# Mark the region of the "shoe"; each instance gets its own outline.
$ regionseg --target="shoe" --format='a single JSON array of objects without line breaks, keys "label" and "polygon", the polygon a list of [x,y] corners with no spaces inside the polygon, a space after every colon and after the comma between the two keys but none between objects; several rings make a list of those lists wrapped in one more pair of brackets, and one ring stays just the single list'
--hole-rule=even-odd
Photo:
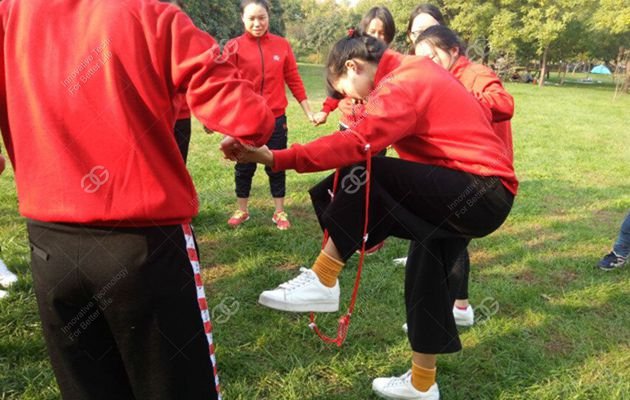
[{"label": "shoe", "polygon": [[610,253],[603,257],[598,264],[599,268],[605,271],[609,271],[619,267],[623,266],[627,260],[627,258],[616,254],[613,250]]},{"label": "shoe", "polygon": [[3,290],[0,290],[0,299],[4,298],[8,296],[8,292]]},{"label": "shoe", "polygon": [[228,221],[228,225],[233,226],[231,227],[236,227],[249,220],[249,214],[247,211],[237,210],[233,214]]},{"label": "shoe", "polygon": [[289,229],[291,225],[288,219],[288,216],[286,212],[282,211],[276,211],[273,215],[272,220],[276,225],[279,230],[285,230]]},{"label": "shoe", "polygon": [[1,259],[0,260],[0,286],[7,288],[11,286],[18,281],[18,276],[13,273],[14,272],[9,271],[7,267]]},{"label": "shoe", "polygon": [[[470,304],[466,310],[460,310],[453,306],[453,313],[455,320],[456,326],[464,326],[466,327],[474,325],[474,311]],[[402,325],[403,332],[408,333],[408,327],[407,323]]]},{"label": "shoe", "polygon": [[403,257],[401,258],[397,258],[393,260],[394,264],[401,265],[406,265],[407,261],[407,257]]},{"label": "shoe", "polygon": [[[383,241],[371,247],[367,249],[366,248],[365,255],[367,256],[375,254],[377,252],[384,247],[385,241]],[[360,249],[355,252],[358,254],[360,254]]]},{"label": "shoe", "polygon": [[439,391],[437,383],[435,383],[425,392],[417,390],[411,383],[411,369],[403,375],[399,377],[377,378],[373,381],[372,386],[373,391],[380,397],[387,399],[418,400],[440,400]]},{"label": "shoe", "polygon": [[455,320],[456,326],[461,326],[468,327],[474,325],[474,310],[469,304],[466,310],[462,310],[454,306],[453,309],[453,313]]},{"label": "shoe", "polygon": [[300,268],[301,274],[295,278],[283,283],[273,290],[265,291],[260,295],[259,300],[260,304],[273,309],[292,312],[335,312],[339,310],[339,302],[340,292],[338,280],[333,288],[329,288],[322,284],[316,274],[310,269],[304,268]]}]

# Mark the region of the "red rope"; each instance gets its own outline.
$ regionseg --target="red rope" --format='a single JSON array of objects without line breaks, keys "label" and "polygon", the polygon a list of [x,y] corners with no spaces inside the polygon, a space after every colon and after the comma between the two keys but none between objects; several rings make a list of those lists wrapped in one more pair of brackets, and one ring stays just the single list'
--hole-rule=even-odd
[{"label": "red rope", "polygon": [[[371,147],[368,143],[365,148],[367,153],[366,167],[367,169],[365,205],[365,214],[363,235],[359,261],[352,295],[347,314],[340,317],[338,323],[337,336],[333,338],[326,335],[320,330],[315,321],[315,314],[311,311],[309,327],[325,342],[335,344],[340,348],[346,340],[352,314],[355,306],[361,279],[362,270],[364,263],[365,253],[368,236],[369,210],[371,183],[372,157]],[[333,201],[337,188],[340,172],[340,170],[337,170],[334,177],[333,188],[331,194],[331,202]],[[324,238],[322,245],[323,250],[329,238],[329,233],[325,229]]]}]

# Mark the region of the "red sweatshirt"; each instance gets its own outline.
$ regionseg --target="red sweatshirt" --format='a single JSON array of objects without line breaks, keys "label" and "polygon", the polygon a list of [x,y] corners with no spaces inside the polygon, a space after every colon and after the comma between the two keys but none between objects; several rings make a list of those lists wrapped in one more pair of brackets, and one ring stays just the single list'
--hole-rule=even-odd
[{"label": "red sweatshirt", "polygon": [[361,116],[365,113],[365,105],[361,103],[355,104],[351,98],[336,99],[331,97],[327,97],[323,104],[322,111],[328,113],[328,114],[339,108],[341,115],[340,122],[347,127],[351,127],[360,120]]},{"label": "red sweatshirt", "polygon": [[353,164],[365,160],[367,143],[375,154],[392,144],[402,159],[430,165],[434,165],[484,176],[497,176],[511,193],[516,193],[517,181],[505,144],[494,132],[483,108],[449,72],[426,57],[404,56],[388,49],[379,64],[375,79],[375,89],[368,100],[365,117],[354,128],[344,132],[336,132],[303,145],[295,144],[290,149],[274,151],[274,170],[294,169],[301,172],[320,171]]},{"label": "red sweatshirt", "polygon": [[301,102],[307,99],[306,91],[299,73],[295,57],[288,41],[282,37],[267,33],[258,39],[247,32],[229,42],[226,48],[235,50],[230,56],[230,61],[239,68],[243,77],[251,81],[256,91],[266,99],[276,118],[284,115],[288,104],[285,89],[285,82],[297,101]]},{"label": "red sweatshirt", "polygon": [[[475,96],[483,105],[489,109],[492,115],[492,125],[495,132],[503,141],[506,147],[506,154],[513,163],[513,145],[511,125],[510,119],[512,118],[514,111],[514,98],[506,91],[501,82],[492,69],[480,64],[472,63],[466,56],[460,56],[451,69],[451,73],[463,84],[465,88]],[[513,189],[516,193],[517,186]]]},{"label": "red sweatshirt", "polygon": [[267,141],[274,127],[274,118],[263,98],[254,93],[251,83],[241,78],[234,66],[221,59],[214,39],[194,26],[190,18],[173,5],[149,0],[106,1],[86,0],[51,1],[47,0],[2,0],[0,6],[0,128],[15,170],[20,210],[24,216],[42,221],[112,225],[147,226],[184,223],[197,213],[197,195],[173,135],[176,110],[174,97],[186,91],[187,102],[198,119],[211,129],[237,137],[250,144],[261,145]]}]

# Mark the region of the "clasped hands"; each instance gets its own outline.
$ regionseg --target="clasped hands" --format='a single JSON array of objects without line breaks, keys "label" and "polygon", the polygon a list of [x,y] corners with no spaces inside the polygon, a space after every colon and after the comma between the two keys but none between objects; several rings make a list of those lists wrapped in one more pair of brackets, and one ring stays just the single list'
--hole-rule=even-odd
[{"label": "clasped hands", "polygon": [[241,163],[257,163],[272,167],[273,165],[273,154],[267,146],[256,147],[243,144],[231,137],[227,136],[221,141],[220,148],[224,155],[224,158],[233,161]]}]

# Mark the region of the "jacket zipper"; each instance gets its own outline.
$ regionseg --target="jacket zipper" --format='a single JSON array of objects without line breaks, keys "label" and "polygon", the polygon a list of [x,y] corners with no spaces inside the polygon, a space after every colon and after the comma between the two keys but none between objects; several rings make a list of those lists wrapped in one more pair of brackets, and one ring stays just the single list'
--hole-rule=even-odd
[{"label": "jacket zipper", "polygon": [[263,92],[265,80],[265,71],[264,67],[265,67],[264,61],[264,57],[262,48],[261,43],[261,38],[258,38],[258,45],[261,59],[262,71],[262,76],[260,94],[263,95]]}]

